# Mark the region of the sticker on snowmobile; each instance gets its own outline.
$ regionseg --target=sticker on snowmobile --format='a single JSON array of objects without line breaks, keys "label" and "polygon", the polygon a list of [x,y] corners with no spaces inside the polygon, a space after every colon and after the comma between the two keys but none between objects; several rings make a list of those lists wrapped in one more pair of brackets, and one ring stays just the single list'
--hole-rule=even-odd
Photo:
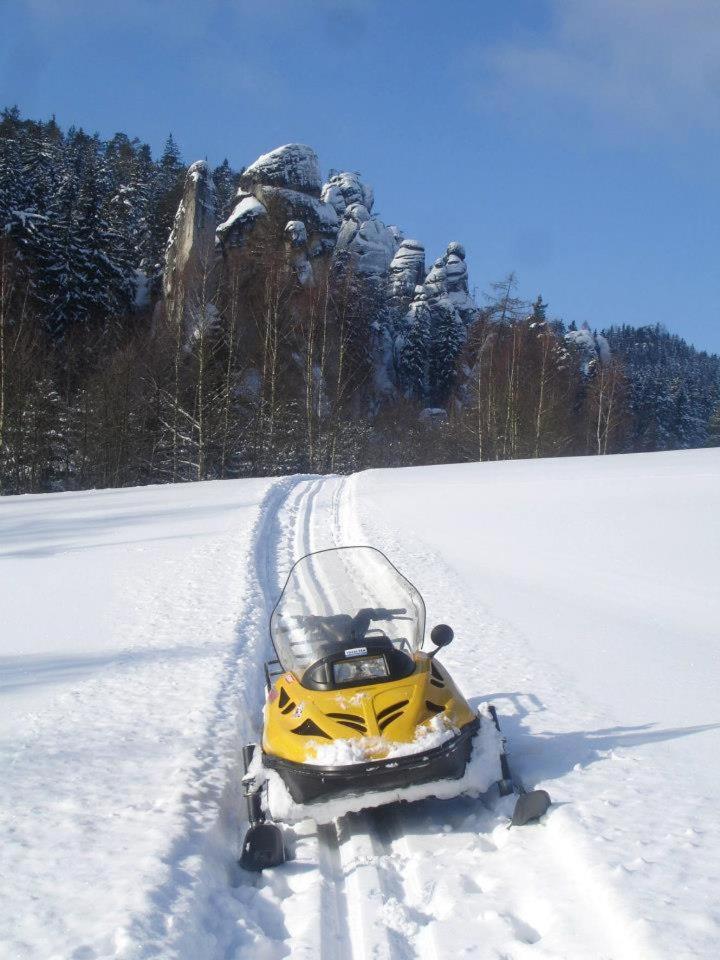
[{"label": "sticker on snowmobile", "polygon": [[345,650],[345,657],[349,657],[362,656],[367,654],[367,647],[361,647],[349,648]]}]

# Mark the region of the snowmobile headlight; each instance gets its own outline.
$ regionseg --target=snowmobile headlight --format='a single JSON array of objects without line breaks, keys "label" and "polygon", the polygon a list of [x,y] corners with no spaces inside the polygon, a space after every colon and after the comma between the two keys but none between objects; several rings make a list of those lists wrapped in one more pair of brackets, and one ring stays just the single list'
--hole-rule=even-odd
[{"label": "snowmobile headlight", "polygon": [[387,665],[384,656],[375,656],[361,657],[335,662],[333,666],[333,675],[335,684],[343,684],[350,683],[361,684],[368,680],[388,677]]}]

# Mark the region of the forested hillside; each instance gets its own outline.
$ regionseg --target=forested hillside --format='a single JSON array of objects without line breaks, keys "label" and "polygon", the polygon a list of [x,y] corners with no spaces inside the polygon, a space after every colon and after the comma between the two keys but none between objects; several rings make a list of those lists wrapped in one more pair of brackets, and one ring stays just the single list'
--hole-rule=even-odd
[{"label": "forested hillside", "polygon": [[158,160],[147,145],[118,132],[110,141],[49,122],[29,121],[10,108],[0,115],[0,491],[16,493],[308,471],[348,471],[365,467],[694,447],[720,443],[720,362],[657,327],[614,326],[598,333],[554,317],[540,295],[530,304],[518,298],[516,279],[473,278],[487,292],[478,303],[471,295],[463,245],[454,240],[427,266],[425,246],[378,219],[372,190],[355,171],[331,171],[323,183],[314,151],[298,144],[277,149],[239,170],[199,162],[186,167],[171,136]]}]

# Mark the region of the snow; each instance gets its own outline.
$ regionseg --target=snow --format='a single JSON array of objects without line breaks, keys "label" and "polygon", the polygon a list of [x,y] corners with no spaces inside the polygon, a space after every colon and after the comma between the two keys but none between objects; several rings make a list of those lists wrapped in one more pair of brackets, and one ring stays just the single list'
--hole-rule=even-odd
[{"label": "snow", "polygon": [[217,227],[217,234],[222,237],[235,226],[246,227],[260,217],[264,217],[267,212],[265,206],[252,195],[244,194],[239,196],[237,202],[230,215],[226,220]]},{"label": "snow", "polygon": [[[388,790],[365,791],[361,796],[336,798],[305,805],[294,802],[279,775],[271,770],[261,771],[268,783],[266,807],[274,819],[295,825],[309,818],[319,824],[327,824],[348,814],[380,808],[391,802],[407,803],[434,798],[446,800],[456,798],[461,794],[476,798],[486,795],[501,777],[499,761],[499,737],[486,709],[481,707],[481,717],[485,720],[473,741],[473,752],[463,777],[455,780],[442,780],[431,783],[409,785]],[[362,762],[370,745],[346,740],[322,746],[313,762],[323,764],[344,764]],[[387,752],[386,759],[397,758],[437,747],[453,736],[454,731],[437,723],[419,735],[413,744],[394,744]],[[250,769],[249,776],[258,770],[256,766]]]},{"label": "snow", "polygon": [[[425,594],[429,622],[448,621],[455,627],[457,640],[441,657],[453,674],[463,671],[464,684],[490,693],[503,719],[516,769],[528,783],[546,788],[558,805],[543,828],[586,886],[589,878],[605,903],[618,903],[643,933],[643,948],[616,955],[714,957],[720,943],[720,918],[715,891],[720,872],[720,846],[713,827],[720,783],[720,724],[716,705],[720,674],[716,626],[720,618],[720,595],[716,583],[720,560],[720,451],[701,451],[373,471],[356,479],[356,503],[365,528],[377,545],[404,555],[403,569]],[[586,948],[567,955],[597,956]]]},{"label": "snow", "polygon": [[349,251],[355,256],[357,269],[360,273],[382,275],[388,271],[398,245],[394,231],[373,215],[363,203],[355,202],[347,206],[337,235],[336,252]]},{"label": "snow", "polygon": [[139,310],[143,309],[149,305],[150,301],[151,283],[150,279],[145,271],[138,269],[134,271],[134,293],[133,302],[135,309]]},{"label": "snow", "polygon": [[192,163],[189,167],[187,173],[187,178],[196,184],[202,181],[204,184],[207,180],[205,187],[206,191],[212,196],[215,191],[214,183],[212,179],[209,175],[209,168],[206,160],[199,160]]},{"label": "snow", "polygon": [[292,245],[297,246],[304,246],[308,241],[307,230],[303,221],[293,220],[289,220],[285,227],[285,236]]},{"label": "snow", "polygon": [[241,183],[247,190],[247,185],[256,183],[284,187],[320,196],[321,182],[318,158],[314,150],[306,145],[294,143],[284,145],[260,156],[242,172]]},{"label": "snow", "polygon": [[[370,471],[351,477],[294,477],[9,498],[0,501],[1,674],[0,747],[0,959],[47,960],[329,957],[632,958],[715,958],[720,944],[720,844],[715,825],[720,785],[717,626],[720,619],[720,450]],[[426,597],[429,624],[449,621],[457,636],[439,656],[475,708],[492,701],[499,711],[513,768],[530,787],[547,788],[555,803],[540,826],[507,830],[511,799],[494,804],[474,797],[401,803],[333,818],[333,810],[285,829],[292,860],[259,876],[246,874],[234,863],[245,826],[239,746],[258,737],[263,698],[262,661],[269,653],[267,618],[292,561],[308,550],[363,541],[383,549]]]},{"label": "snow", "polygon": [[[56,957],[114,955],[126,916],[142,910],[150,891],[164,883],[170,866],[162,859],[188,826],[190,812],[201,814],[200,796],[222,780],[222,767],[197,771],[196,751],[208,731],[223,665],[234,646],[238,603],[242,597],[247,536],[269,481],[243,483],[7,498],[0,503],[0,553],[3,607],[0,816],[3,877],[13,877],[11,891],[4,881],[0,957]],[[197,574],[214,566],[213,580]]]},{"label": "snow", "polygon": [[321,194],[322,200],[332,205],[336,212],[338,219],[342,218],[348,206],[354,203],[359,203],[365,206],[369,212],[373,209],[374,201],[374,195],[372,187],[363,182],[359,173],[346,171],[332,174],[328,180],[323,186]]},{"label": "snow", "polygon": [[389,283],[393,297],[410,299],[414,293],[417,286],[423,283],[425,272],[425,251],[423,245],[416,240],[403,238],[389,266]]},{"label": "snow", "polygon": [[603,364],[609,363],[612,358],[610,346],[606,337],[601,334],[592,333],[587,324],[583,323],[582,327],[578,330],[570,330],[565,335],[565,341],[579,352],[584,361],[583,368],[587,374],[593,361],[599,360]]},{"label": "snow", "polygon": [[458,734],[457,728],[442,716],[435,716],[422,727],[417,730],[415,738],[409,742],[393,742],[381,737],[364,737],[352,739],[341,739],[330,742],[308,741],[308,747],[312,751],[308,758],[308,763],[320,765],[347,765],[380,758],[389,759],[411,755],[438,747]]}]

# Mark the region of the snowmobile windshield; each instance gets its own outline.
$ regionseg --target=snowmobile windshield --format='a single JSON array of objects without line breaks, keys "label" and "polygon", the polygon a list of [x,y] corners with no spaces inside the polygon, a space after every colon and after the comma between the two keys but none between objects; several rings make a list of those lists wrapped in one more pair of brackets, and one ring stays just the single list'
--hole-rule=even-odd
[{"label": "snowmobile windshield", "polygon": [[293,566],[280,598],[271,616],[270,629],[275,651],[283,669],[301,675],[311,664],[353,646],[361,649],[365,641],[387,641],[411,654],[422,646],[425,624],[425,605],[417,589],[376,548],[361,546],[323,550],[305,556]]}]

